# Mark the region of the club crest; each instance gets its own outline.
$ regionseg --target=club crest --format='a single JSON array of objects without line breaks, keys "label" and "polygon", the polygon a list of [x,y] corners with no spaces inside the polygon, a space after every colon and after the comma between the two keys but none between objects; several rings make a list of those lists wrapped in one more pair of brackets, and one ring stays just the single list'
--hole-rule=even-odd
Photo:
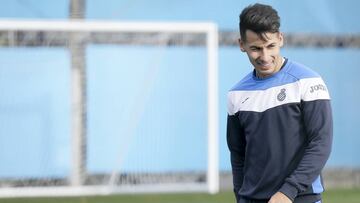
[{"label": "club crest", "polygon": [[285,100],[286,96],[286,89],[284,88],[282,89],[281,89],[279,94],[277,95],[277,99],[278,101],[282,101]]}]

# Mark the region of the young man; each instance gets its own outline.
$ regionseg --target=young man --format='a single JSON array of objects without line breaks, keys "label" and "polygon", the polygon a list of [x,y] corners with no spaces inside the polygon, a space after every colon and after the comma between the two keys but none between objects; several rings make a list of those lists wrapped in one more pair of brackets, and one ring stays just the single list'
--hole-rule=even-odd
[{"label": "young man", "polygon": [[332,141],[332,116],[328,89],[319,75],[305,66],[280,56],[280,49],[283,45],[283,34],[279,31],[280,19],[276,11],[270,6],[259,4],[255,4],[244,9],[240,15],[240,37],[239,42],[241,51],[247,54],[254,70],[233,87],[228,94],[227,142],[230,151],[233,176],[234,191],[238,203],[310,203],[321,202],[321,194],[324,190],[320,174],[330,154]]}]

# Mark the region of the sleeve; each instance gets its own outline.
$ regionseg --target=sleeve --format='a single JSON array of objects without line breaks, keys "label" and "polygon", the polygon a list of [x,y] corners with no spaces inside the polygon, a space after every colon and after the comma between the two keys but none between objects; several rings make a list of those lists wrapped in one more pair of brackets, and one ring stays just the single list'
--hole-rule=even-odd
[{"label": "sleeve", "polygon": [[307,145],[305,148],[304,154],[297,168],[285,179],[285,183],[282,186],[279,191],[283,193],[291,199],[294,200],[298,193],[306,190],[315,180],[320,174],[329,156],[331,151],[333,132],[332,114],[330,102],[330,97],[327,89],[321,78],[316,78],[314,79],[309,79],[303,82],[303,88],[301,105],[302,107],[302,118],[307,138]]},{"label": "sleeve", "polygon": [[234,190],[235,196],[238,202],[240,197],[239,195],[239,191],[242,186],[244,173],[243,172],[245,156],[245,145],[246,145],[243,131],[240,125],[238,114],[238,113],[235,114],[229,113],[227,119],[227,141],[228,147],[230,151],[230,157],[232,169],[233,179]]}]

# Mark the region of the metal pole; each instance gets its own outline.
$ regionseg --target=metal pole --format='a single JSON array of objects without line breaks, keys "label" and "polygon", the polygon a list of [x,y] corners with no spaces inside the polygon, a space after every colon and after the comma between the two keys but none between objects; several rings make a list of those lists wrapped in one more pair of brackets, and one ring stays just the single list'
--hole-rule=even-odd
[{"label": "metal pole", "polygon": [[[72,104],[71,102],[72,110],[72,160],[71,186],[78,186],[84,184],[86,172],[86,132],[87,126],[86,120],[87,116],[86,109],[86,61],[85,57],[86,53],[86,44],[84,40],[83,34],[75,32],[70,34],[69,45],[69,49],[71,56],[71,60]],[[84,19],[85,13],[85,0],[70,0],[70,19]]]}]

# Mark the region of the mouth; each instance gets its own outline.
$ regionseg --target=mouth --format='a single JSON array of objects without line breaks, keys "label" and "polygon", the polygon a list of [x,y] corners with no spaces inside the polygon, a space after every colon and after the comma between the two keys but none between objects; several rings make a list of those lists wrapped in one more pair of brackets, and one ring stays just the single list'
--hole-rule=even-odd
[{"label": "mouth", "polygon": [[264,69],[268,69],[272,67],[272,63],[270,62],[257,62],[258,66]]}]

